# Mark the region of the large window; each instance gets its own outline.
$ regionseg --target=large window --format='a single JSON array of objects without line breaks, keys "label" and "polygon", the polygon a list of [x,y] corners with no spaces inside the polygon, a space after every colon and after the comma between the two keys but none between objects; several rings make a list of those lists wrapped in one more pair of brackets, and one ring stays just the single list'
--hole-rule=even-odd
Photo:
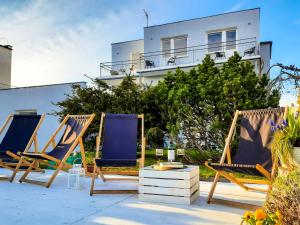
[{"label": "large window", "polygon": [[162,39],[162,47],[163,55],[166,57],[170,57],[171,55],[171,39],[167,38],[166,39]]},{"label": "large window", "polygon": [[188,55],[187,54],[187,37],[185,36],[181,37],[174,38],[174,54],[176,57],[180,57]]},{"label": "large window", "polygon": [[164,57],[169,58],[174,56],[177,57],[182,57],[187,56],[187,36],[178,36],[176,37],[166,38],[162,39],[162,49]]},{"label": "large window", "polygon": [[226,31],[226,49],[229,50],[236,49],[236,30],[229,30],[231,31]]},{"label": "large window", "polygon": [[222,49],[222,32],[218,32],[214,33],[209,33],[208,36],[208,52],[214,52],[221,51]]}]

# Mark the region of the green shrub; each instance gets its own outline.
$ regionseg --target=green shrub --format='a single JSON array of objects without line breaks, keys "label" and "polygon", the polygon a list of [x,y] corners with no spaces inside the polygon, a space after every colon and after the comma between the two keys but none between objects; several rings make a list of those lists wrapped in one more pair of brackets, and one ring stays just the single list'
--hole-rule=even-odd
[{"label": "green shrub", "polygon": [[189,155],[189,158],[193,159],[194,162],[192,163],[202,164],[206,161],[211,160],[214,162],[219,162],[220,158],[222,154],[223,153],[217,150],[205,150],[199,151],[196,149],[189,149],[185,151],[188,157]]},{"label": "green shrub", "polygon": [[147,144],[148,144],[153,148],[162,147],[164,142],[164,134],[163,130],[162,130],[158,127],[153,127],[148,130],[146,134]]},{"label": "green shrub", "polygon": [[93,159],[95,158],[95,152],[90,151],[86,151],[88,152],[85,152],[85,157],[87,166],[88,165],[93,165],[94,161],[93,163]]},{"label": "green shrub", "polygon": [[300,170],[291,172],[287,175],[283,176],[278,176],[274,182],[272,190],[268,193],[265,205],[265,210],[269,213],[274,213],[278,210],[282,216],[281,220],[283,225],[300,225]]}]

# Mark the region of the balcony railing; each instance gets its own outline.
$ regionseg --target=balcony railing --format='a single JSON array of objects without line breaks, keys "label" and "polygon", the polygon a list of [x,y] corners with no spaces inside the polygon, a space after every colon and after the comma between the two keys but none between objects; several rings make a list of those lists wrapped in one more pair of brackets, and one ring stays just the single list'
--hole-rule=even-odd
[{"label": "balcony railing", "polygon": [[140,54],[138,58],[133,60],[126,60],[122,61],[108,62],[100,63],[100,77],[110,75],[124,75],[129,73],[133,74],[145,71],[173,68],[179,66],[193,66],[199,64],[204,59],[206,55],[210,55],[215,61],[217,63],[225,62],[229,57],[233,55],[235,51],[238,52],[243,59],[250,59],[260,54],[259,51],[260,51],[259,46],[255,37],[251,37],[253,38],[242,39],[230,42],[213,43],[206,45],[200,45],[183,48],[171,49],[167,51],[161,51],[149,52]]}]

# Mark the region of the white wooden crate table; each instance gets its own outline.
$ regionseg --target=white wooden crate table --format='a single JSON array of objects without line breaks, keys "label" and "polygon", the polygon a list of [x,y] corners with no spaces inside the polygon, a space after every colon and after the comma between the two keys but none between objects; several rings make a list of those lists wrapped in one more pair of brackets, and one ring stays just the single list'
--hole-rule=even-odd
[{"label": "white wooden crate table", "polygon": [[139,172],[139,200],[144,201],[148,201],[164,203],[185,204],[189,205],[193,203],[199,196],[199,166],[188,165],[181,169],[164,170],[164,171],[154,170],[152,166],[142,168]]}]

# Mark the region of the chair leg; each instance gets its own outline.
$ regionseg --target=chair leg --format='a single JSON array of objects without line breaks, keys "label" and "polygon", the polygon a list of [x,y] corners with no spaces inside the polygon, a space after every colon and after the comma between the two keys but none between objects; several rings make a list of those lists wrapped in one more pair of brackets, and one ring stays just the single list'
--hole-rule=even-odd
[{"label": "chair leg", "polygon": [[58,174],[61,169],[63,168],[64,164],[63,162],[60,162],[54,173],[46,184],[47,185],[45,185],[48,189]]},{"label": "chair leg", "polygon": [[213,196],[216,186],[220,176],[218,172],[216,174],[212,185],[207,199],[207,203],[211,203],[210,202]]},{"label": "chair leg", "polygon": [[13,173],[10,178],[10,182],[14,182],[13,181],[16,175],[19,170],[19,169],[21,166],[23,161],[23,157],[21,157],[16,167],[13,172]]},{"label": "chair leg", "polygon": [[92,178],[90,190],[90,196],[92,196],[93,195],[94,185],[96,177],[98,177],[97,167],[95,164],[94,166]]},{"label": "chair leg", "polygon": [[23,175],[20,179],[19,182],[22,183],[24,179],[28,176],[28,174],[32,171],[33,167],[35,167],[39,160],[33,160],[33,161]]},{"label": "chair leg", "polygon": [[97,172],[100,176],[103,182],[107,181],[106,180],[101,170],[101,168],[96,167],[97,171]]}]

